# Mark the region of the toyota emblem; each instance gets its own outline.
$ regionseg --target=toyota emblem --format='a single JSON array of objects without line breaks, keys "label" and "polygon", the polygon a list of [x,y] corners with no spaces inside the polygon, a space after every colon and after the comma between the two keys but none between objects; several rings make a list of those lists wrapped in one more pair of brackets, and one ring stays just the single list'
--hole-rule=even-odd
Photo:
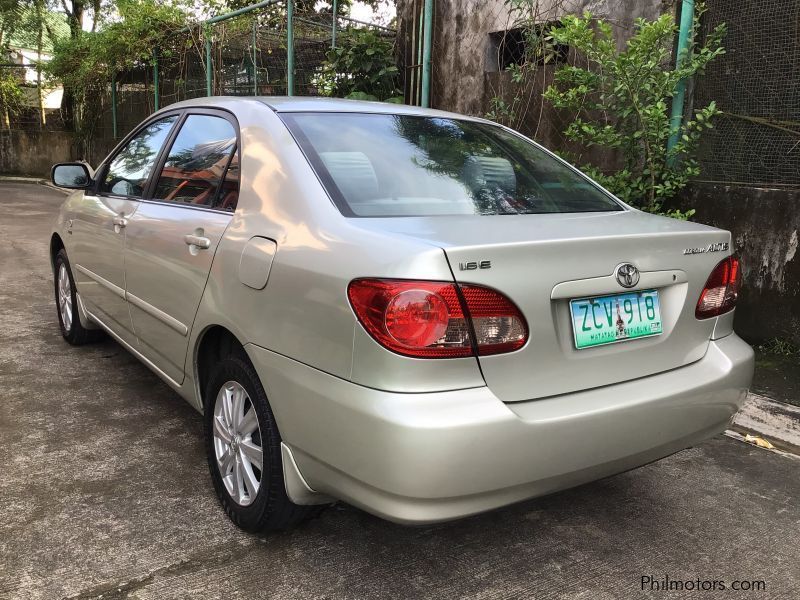
[{"label": "toyota emblem", "polygon": [[630,263],[622,263],[615,268],[615,276],[618,283],[625,288],[631,288],[637,285],[640,279],[640,273],[637,267]]}]

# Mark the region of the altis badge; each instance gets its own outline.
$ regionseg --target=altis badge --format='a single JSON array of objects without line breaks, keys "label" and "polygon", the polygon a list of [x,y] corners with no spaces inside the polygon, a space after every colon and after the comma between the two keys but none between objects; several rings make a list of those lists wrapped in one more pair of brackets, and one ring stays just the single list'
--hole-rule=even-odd
[{"label": "altis badge", "polygon": [[717,242],[709,244],[707,247],[700,247],[688,248],[684,249],[683,254],[688,255],[708,253],[726,251],[729,249],[729,242]]}]

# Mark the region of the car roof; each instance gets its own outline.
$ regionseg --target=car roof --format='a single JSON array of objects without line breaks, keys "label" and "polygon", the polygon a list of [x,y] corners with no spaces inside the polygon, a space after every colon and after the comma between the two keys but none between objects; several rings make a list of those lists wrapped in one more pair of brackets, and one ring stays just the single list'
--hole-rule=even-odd
[{"label": "car roof", "polygon": [[179,102],[163,108],[166,110],[171,109],[193,107],[210,107],[225,108],[234,111],[238,104],[251,103],[255,101],[262,103],[276,112],[284,113],[293,112],[334,112],[414,115],[490,122],[483,119],[445,111],[401,104],[381,102],[332,98],[285,96],[212,96],[192,99]]}]

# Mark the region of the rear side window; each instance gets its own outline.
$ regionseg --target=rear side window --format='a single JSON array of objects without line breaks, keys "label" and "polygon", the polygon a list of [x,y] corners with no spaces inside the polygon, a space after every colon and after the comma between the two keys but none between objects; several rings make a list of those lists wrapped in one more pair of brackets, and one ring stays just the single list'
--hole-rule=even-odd
[{"label": "rear side window", "polygon": [[154,199],[234,211],[238,200],[238,158],[235,127],[224,118],[208,115],[189,115],[182,126],[170,149],[156,186]]},{"label": "rear side window", "polygon": [[346,216],[383,217],[440,215],[485,215],[617,211],[623,207],[594,183],[536,146],[498,126],[472,121],[422,116],[349,113],[286,113],[282,116],[337,206]]},{"label": "rear side window", "polygon": [[139,132],[122,148],[112,160],[107,173],[100,186],[100,193],[141,198],[144,192],[144,187],[152,171],[161,148],[178,118],[177,114],[157,121],[149,125]]}]

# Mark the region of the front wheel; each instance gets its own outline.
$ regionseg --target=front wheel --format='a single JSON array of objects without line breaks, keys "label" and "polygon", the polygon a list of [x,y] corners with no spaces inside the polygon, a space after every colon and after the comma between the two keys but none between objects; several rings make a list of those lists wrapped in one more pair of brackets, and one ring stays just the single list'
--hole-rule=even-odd
[{"label": "front wheel", "polygon": [[280,445],[281,440],[272,412],[257,374],[247,359],[239,356],[229,356],[215,365],[206,389],[205,422],[206,451],[213,484],[223,507],[233,522],[243,529],[253,532],[287,529],[319,511],[319,507],[295,505],[288,497],[285,489]]},{"label": "front wheel", "polygon": [[91,330],[83,327],[78,312],[78,305],[74,280],[65,250],[61,249],[57,254],[54,261],[54,285],[55,297],[61,333],[65,340],[73,345],[81,345],[102,339],[104,333],[100,330]]}]

